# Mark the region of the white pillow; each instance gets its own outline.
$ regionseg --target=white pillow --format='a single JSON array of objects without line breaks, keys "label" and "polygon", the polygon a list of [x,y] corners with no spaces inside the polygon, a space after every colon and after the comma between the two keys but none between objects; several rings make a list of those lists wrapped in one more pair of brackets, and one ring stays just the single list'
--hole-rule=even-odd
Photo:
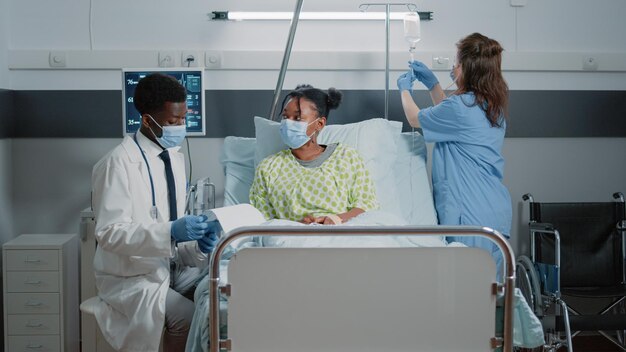
[{"label": "white pillow", "polygon": [[[343,125],[328,125],[320,133],[317,141],[321,144],[340,143],[350,146],[358,151],[371,175],[377,192],[377,196],[382,210],[400,214],[400,206],[398,199],[393,168],[396,161],[398,151],[395,140],[400,137],[402,123],[379,118]],[[256,116],[254,120],[257,140],[255,158],[255,165],[265,158],[288,147],[281,140],[279,131],[280,123]]]},{"label": "white pillow", "polygon": [[224,206],[234,205],[244,203],[249,203],[249,191],[253,181],[255,168],[254,167],[254,162],[256,139],[252,138],[238,137],[229,136],[225,138],[220,161],[224,168],[225,176]]},{"label": "white pillow", "polygon": [[280,151],[288,148],[288,146],[282,142],[279,131],[280,123],[275,121],[272,121],[263,117],[255,116],[254,118],[255,130],[255,134],[257,142],[256,144],[254,164],[255,168],[263,159]]}]

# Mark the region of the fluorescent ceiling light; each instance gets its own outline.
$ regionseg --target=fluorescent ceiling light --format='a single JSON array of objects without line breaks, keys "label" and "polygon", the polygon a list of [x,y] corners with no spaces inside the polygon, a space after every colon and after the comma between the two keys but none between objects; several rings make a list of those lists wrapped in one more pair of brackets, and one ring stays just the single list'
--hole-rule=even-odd
[{"label": "fluorescent ceiling light", "polygon": [[[383,20],[387,17],[385,12],[301,12],[299,18],[301,20]],[[293,12],[259,12],[217,11],[212,13],[212,19],[221,20],[232,20],[236,21],[253,20],[291,20],[293,17]],[[402,20],[407,12],[390,12],[390,20]],[[430,18],[433,13],[426,13]],[[423,17],[422,12],[419,17]]]}]

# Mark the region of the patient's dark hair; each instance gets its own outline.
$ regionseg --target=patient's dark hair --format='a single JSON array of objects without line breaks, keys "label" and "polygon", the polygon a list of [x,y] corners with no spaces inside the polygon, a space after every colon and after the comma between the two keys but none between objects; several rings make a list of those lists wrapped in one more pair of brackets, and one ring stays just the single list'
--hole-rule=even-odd
[{"label": "patient's dark hair", "polygon": [[342,92],[334,88],[329,88],[327,92],[325,92],[308,84],[301,84],[296,87],[296,89],[287,94],[283,101],[282,106],[284,107],[286,102],[291,98],[303,98],[312,102],[318,112],[320,117],[328,117],[330,110],[335,109],[340,105],[343,96]]},{"label": "patient's dark hair", "polygon": [[139,81],[135,90],[133,102],[140,114],[146,113],[151,114],[162,111],[166,102],[172,102],[176,103],[185,102],[187,95],[185,87],[180,84],[178,80],[171,76],[165,75],[161,73],[154,73],[146,76]]}]

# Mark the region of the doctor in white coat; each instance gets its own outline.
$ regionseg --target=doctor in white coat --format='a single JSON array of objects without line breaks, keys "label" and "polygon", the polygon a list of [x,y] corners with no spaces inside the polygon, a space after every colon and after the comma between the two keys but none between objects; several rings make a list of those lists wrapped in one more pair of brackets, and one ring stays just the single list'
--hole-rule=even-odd
[{"label": "doctor in white coat", "polygon": [[178,150],[185,136],[186,90],[175,78],[159,74],[151,74],[140,80],[136,88],[134,103],[143,118],[140,131],[133,136],[126,136],[122,143],[101,159],[94,167],[92,177],[92,203],[96,221],[96,237],[98,245],[94,260],[94,265],[98,295],[82,303],[81,309],[94,314],[104,336],[111,346],[120,351],[158,351],[162,333],[165,351],[183,351],[194,310],[193,302],[171,288],[170,267],[172,260],[181,265],[195,266],[206,265],[207,255],[212,249],[216,240],[216,229],[214,223],[208,223],[205,216],[183,216],[186,192],[186,181],[183,155]]}]

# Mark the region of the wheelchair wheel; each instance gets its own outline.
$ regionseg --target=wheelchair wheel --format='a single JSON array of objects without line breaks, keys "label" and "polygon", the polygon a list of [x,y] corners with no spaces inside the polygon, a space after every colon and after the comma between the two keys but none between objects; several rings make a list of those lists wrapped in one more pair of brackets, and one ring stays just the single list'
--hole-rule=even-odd
[{"label": "wheelchair wheel", "polygon": [[537,317],[543,317],[543,306],[540,283],[535,267],[531,260],[526,256],[521,256],[517,258],[516,269],[516,285],[520,290],[525,299]]}]

